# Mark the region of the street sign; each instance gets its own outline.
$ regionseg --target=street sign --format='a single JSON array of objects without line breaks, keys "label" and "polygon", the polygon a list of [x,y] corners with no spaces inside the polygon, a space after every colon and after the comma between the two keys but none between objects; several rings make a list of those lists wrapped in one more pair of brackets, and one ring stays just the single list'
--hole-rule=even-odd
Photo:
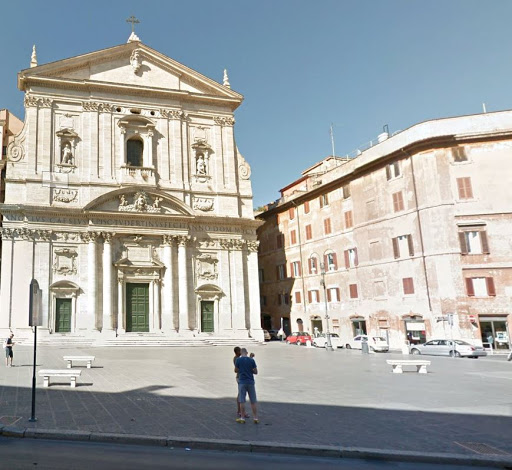
[{"label": "street sign", "polygon": [[42,292],[38,284],[37,280],[33,279],[30,284],[29,305],[29,326],[42,326]]}]

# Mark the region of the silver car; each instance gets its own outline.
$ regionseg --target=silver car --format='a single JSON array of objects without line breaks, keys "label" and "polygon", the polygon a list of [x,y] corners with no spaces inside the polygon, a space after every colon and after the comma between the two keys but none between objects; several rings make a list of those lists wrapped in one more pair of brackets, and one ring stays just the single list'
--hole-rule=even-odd
[{"label": "silver car", "polygon": [[461,340],[454,340],[454,341],[443,339],[437,339],[435,340],[431,340],[423,344],[416,344],[411,346],[410,350],[412,355],[432,355],[445,356],[466,357],[477,358],[481,356],[486,356],[487,354],[483,347],[471,345],[471,344]]}]

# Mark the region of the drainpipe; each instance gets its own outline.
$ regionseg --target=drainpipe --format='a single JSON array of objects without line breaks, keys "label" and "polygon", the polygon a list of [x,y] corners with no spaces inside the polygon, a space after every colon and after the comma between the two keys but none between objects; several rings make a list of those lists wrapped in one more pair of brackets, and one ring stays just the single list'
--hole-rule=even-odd
[{"label": "drainpipe", "polygon": [[430,312],[432,312],[432,307],[430,290],[427,273],[425,252],[424,249],[424,245],[420,213],[418,205],[417,189],[414,169],[413,156],[408,153],[402,148],[401,151],[410,159],[411,163],[411,167],[412,177],[414,192],[415,210],[417,217],[422,259],[423,268],[426,286],[427,293],[428,305]]}]

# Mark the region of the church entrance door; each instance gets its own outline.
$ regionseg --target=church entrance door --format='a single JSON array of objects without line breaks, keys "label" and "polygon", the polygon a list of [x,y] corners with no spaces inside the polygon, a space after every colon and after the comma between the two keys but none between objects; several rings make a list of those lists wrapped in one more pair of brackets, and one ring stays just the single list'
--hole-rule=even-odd
[{"label": "church entrance door", "polygon": [[214,332],[214,301],[201,301],[201,332]]},{"label": "church entrance door", "polygon": [[149,283],[126,283],[126,332],[149,332]]},{"label": "church entrance door", "polygon": [[71,305],[72,299],[56,298],[56,313],[55,332],[60,333],[69,333],[71,330]]}]

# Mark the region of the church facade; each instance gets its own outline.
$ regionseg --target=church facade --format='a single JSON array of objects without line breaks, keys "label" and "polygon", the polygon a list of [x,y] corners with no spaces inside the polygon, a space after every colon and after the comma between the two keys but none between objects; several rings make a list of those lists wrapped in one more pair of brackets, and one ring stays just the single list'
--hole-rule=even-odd
[{"label": "church facade", "polygon": [[126,44],[39,66],[33,53],[31,67],[18,74],[18,88],[25,92],[25,125],[7,149],[5,201],[0,207],[3,218],[0,305],[0,331],[28,334],[29,284],[35,278],[42,290],[42,335],[76,335],[99,338],[113,338],[132,333],[160,334],[171,339],[204,336],[263,339],[260,316],[256,230],[260,223],[254,220],[249,166],[235,144],[233,114],[244,98],[230,88],[226,73],[222,85],[148,47],[133,34]]}]

